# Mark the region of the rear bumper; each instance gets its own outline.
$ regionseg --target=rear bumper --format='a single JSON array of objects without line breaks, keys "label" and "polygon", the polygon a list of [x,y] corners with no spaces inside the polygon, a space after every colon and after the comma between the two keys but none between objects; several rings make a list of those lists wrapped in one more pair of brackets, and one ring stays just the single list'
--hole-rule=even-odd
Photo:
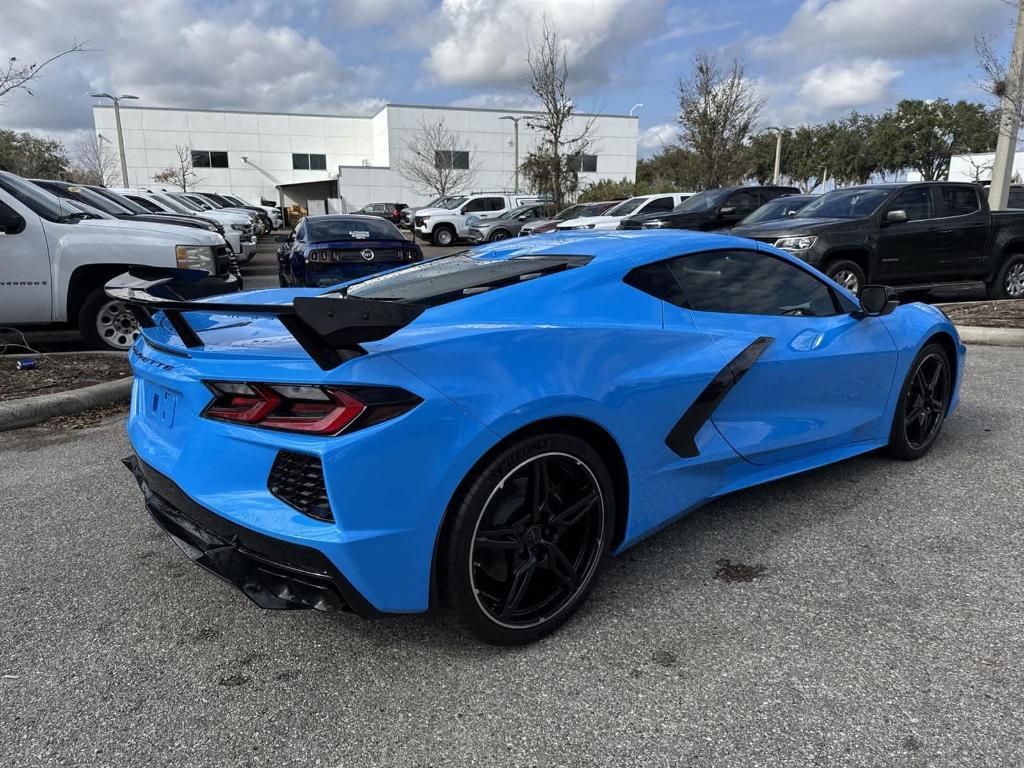
[{"label": "rear bumper", "polygon": [[133,455],[123,460],[142,490],[146,508],[157,523],[193,562],[236,587],[259,607],[272,610],[313,609],[324,611],[351,611],[365,618],[378,615],[378,611],[360,594],[325,555],[316,549],[269,537],[225,519],[189,498],[173,481]]}]

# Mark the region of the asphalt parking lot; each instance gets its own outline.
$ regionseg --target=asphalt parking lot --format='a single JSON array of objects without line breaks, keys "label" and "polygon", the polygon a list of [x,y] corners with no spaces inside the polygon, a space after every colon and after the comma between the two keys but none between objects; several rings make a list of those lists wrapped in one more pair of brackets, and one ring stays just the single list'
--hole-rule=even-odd
[{"label": "asphalt parking lot", "polygon": [[[0,714],[0,764],[14,766],[789,766],[1009,766],[1024,763],[1024,603],[1022,527],[1024,406],[1019,396],[1024,349],[971,347],[962,405],[931,455],[913,464],[872,455],[718,500],[611,562],[589,603],[565,629],[533,647],[506,651],[476,644],[427,615],[366,622],[345,615],[261,612],[226,585],[189,563],[146,516],[134,483],[118,460],[130,451],[118,416],[80,431],[28,429],[0,436]],[[750,581],[715,578],[718,570]]]}]

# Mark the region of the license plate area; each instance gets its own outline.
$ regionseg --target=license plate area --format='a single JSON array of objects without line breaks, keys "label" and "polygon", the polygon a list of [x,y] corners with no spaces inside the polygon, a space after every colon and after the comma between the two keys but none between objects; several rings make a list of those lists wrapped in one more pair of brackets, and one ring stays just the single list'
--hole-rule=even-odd
[{"label": "license plate area", "polygon": [[148,421],[169,428],[173,427],[177,400],[177,395],[174,391],[148,380],[144,380],[142,405]]}]

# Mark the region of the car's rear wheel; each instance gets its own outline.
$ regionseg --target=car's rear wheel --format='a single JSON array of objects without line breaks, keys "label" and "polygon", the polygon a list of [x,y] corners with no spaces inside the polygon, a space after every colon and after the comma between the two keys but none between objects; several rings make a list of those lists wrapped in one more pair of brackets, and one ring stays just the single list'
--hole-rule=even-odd
[{"label": "car's rear wheel", "polygon": [[925,455],[935,444],[949,408],[953,384],[951,364],[947,350],[940,344],[930,343],[920,351],[910,368],[901,390],[895,411],[888,448],[890,454],[899,458],[913,460]]},{"label": "car's rear wheel", "polygon": [[432,236],[432,241],[435,246],[446,247],[452,245],[455,239],[455,234],[451,227],[443,225],[438,225],[434,230]]},{"label": "car's rear wheel", "polygon": [[87,346],[91,349],[125,351],[129,349],[139,335],[140,330],[137,320],[124,302],[109,298],[101,287],[92,291],[85,299],[79,311],[78,320],[78,328]]},{"label": "car's rear wheel", "polygon": [[611,476],[602,458],[589,444],[574,436],[561,433],[544,433],[524,437],[508,446],[473,473],[460,498],[454,499],[440,554],[439,570],[443,600],[462,626],[488,643],[515,645],[531,642],[555,630],[568,619],[586,597],[609,550],[614,516],[614,499]]},{"label": "car's rear wheel", "polygon": [[860,265],[851,260],[843,259],[828,264],[824,271],[828,277],[855,295],[859,295],[859,291],[866,283],[866,276]]},{"label": "car's rear wheel", "polygon": [[1024,299],[1024,254],[1012,254],[1007,257],[997,272],[993,281],[987,284],[988,296],[993,299]]}]

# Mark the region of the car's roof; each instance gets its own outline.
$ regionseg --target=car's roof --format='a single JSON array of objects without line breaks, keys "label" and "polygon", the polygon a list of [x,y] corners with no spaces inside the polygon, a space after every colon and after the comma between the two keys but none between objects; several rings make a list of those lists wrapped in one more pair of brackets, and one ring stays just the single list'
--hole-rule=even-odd
[{"label": "car's roof", "polygon": [[473,254],[489,258],[510,258],[549,255],[593,256],[593,263],[611,266],[617,263],[631,267],[697,251],[726,247],[752,248],[749,240],[725,235],[689,230],[631,230],[577,231],[569,230],[530,236],[529,238],[511,238],[471,249]]},{"label": "car's roof", "polygon": [[306,215],[307,220],[333,220],[354,219],[370,221],[377,223],[383,220],[380,217],[366,214],[322,214]]}]

